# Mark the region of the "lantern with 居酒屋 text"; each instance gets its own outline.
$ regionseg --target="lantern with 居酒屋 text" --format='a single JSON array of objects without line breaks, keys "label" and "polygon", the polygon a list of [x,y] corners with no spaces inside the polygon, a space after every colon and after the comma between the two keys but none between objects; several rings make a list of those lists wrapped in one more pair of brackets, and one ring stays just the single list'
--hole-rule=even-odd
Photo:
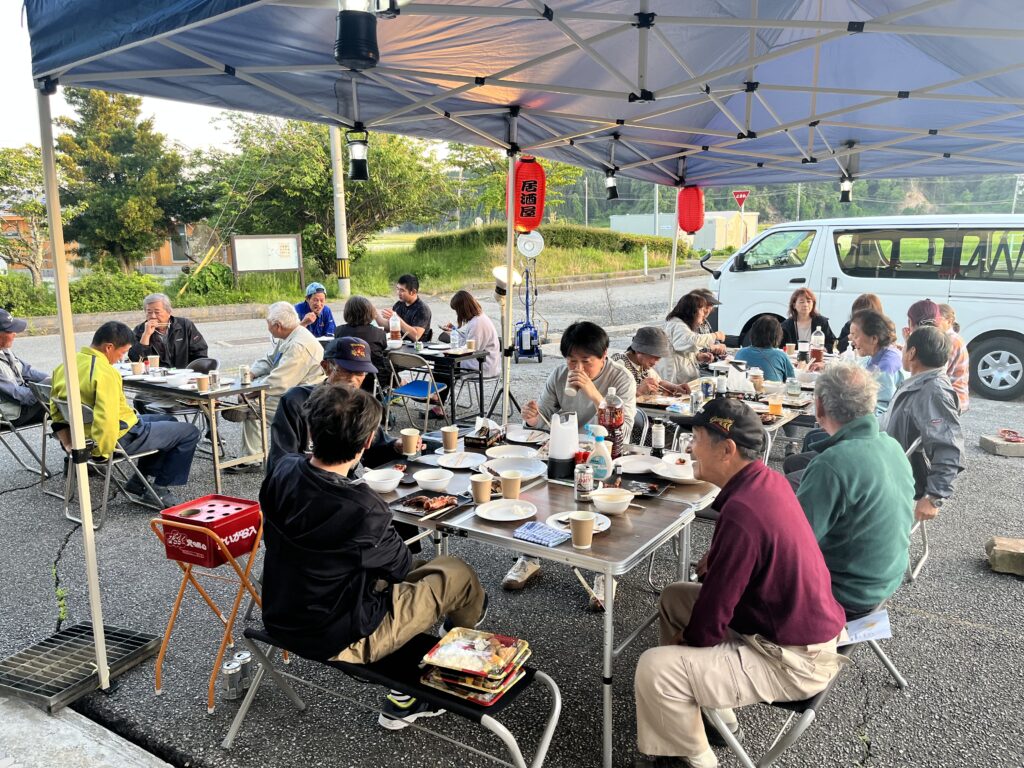
[{"label": "lantern with \u5c45\u9152\u5c4b text", "polygon": [[546,179],[544,169],[534,157],[525,155],[515,163],[513,188],[514,200],[513,214],[515,231],[523,233],[536,230],[542,221],[546,186]]},{"label": "lantern with \u5c45\u9152\u5c4b text", "polygon": [[689,234],[693,234],[704,226],[705,215],[704,194],[701,188],[694,186],[688,186],[679,190],[677,199],[678,227]]}]

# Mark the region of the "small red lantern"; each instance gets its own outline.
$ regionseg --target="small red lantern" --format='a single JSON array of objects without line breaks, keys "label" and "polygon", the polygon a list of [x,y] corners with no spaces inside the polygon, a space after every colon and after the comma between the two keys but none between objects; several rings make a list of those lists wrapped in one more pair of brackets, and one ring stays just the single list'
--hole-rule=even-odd
[{"label": "small red lantern", "polygon": [[695,186],[688,186],[679,190],[677,199],[678,227],[689,234],[693,234],[704,226],[705,218],[705,207],[703,190]]},{"label": "small red lantern", "polygon": [[535,230],[542,222],[546,187],[545,171],[539,162],[532,156],[524,155],[515,163],[513,188],[514,198],[514,227],[517,232],[529,232]]}]

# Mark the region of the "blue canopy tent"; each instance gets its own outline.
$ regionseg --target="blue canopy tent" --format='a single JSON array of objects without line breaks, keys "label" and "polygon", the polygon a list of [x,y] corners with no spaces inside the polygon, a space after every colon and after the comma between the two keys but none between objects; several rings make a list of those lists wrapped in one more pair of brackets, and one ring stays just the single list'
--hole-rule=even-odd
[{"label": "blue canopy tent", "polygon": [[[63,252],[47,95],[58,85],[84,86],[365,129],[494,146],[509,151],[509,168],[519,151],[670,186],[767,183],[1003,172],[1024,168],[1024,23],[1015,0],[776,0],[481,0],[405,2],[377,21],[380,64],[360,72],[335,63],[335,0],[26,0],[46,166],[54,253]],[[66,363],[74,359],[65,269],[58,259],[57,278]],[[511,224],[506,252],[509,274],[512,266]],[[511,339],[511,315],[507,312],[504,339]],[[73,439],[82,446],[80,425]]]}]

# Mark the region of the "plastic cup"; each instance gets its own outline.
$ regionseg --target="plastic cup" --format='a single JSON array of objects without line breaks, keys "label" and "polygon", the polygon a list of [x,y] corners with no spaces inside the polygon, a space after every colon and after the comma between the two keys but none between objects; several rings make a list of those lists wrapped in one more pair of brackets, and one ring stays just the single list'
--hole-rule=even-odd
[{"label": "plastic cup", "polygon": [[160,360],[159,355],[148,355],[147,360],[148,364],[151,370],[160,367]]},{"label": "plastic cup", "polygon": [[500,473],[500,479],[502,492],[502,496],[507,499],[518,499],[521,487],[522,473],[515,470],[507,470]]},{"label": "plastic cup", "polygon": [[569,519],[572,542],[572,546],[577,549],[590,549],[592,544],[596,516],[594,512],[584,511],[574,511],[569,514]]},{"label": "plastic cup", "polygon": [[141,361],[135,361],[131,363],[131,371],[133,375],[140,375],[145,373],[145,364]]},{"label": "plastic cup", "polygon": [[456,451],[459,437],[458,431],[458,427],[449,425],[441,428],[443,444],[443,449],[445,453],[452,453]]},{"label": "plastic cup", "polygon": [[768,414],[776,416],[783,416],[783,396],[777,394],[775,395],[771,395],[767,398],[768,402]]},{"label": "plastic cup", "polygon": [[466,340],[465,346],[468,351],[476,351],[476,339],[471,339]]},{"label": "plastic cup", "polygon": [[401,429],[401,434],[403,454],[409,456],[415,455],[418,451],[420,431],[414,428]]},{"label": "plastic cup", "polygon": [[491,496],[492,476],[488,474],[473,474],[470,479],[471,480],[472,492],[475,503],[482,504],[490,501]]},{"label": "plastic cup", "polygon": [[786,343],[785,346],[785,351],[787,355],[794,355],[796,352],[796,345],[793,343]]}]

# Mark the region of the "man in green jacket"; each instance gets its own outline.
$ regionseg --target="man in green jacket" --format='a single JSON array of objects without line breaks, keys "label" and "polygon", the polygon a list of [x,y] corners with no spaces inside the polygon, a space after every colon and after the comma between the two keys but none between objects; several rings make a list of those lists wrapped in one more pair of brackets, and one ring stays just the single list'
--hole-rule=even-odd
[{"label": "man in green jacket", "polygon": [[829,436],[821,445],[820,451],[805,469],[796,494],[816,536],[830,572],[834,597],[845,608],[848,619],[866,614],[896,591],[907,567],[910,530],[914,520],[914,483],[910,463],[898,442],[880,430],[874,412],[878,386],[871,372],[852,363],[829,366],[817,379],[815,393],[817,420]]}]

